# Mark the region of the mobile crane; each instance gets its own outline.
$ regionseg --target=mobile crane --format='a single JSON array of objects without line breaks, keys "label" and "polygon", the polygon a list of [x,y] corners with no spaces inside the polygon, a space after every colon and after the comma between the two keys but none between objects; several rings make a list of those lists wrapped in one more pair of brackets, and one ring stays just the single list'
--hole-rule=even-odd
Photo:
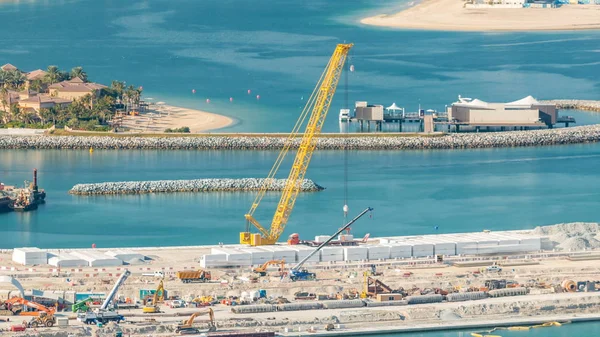
[{"label": "mobile crane", "polygon": [[124,317],[113,311],[109,311],[109,306],[115,297],[119,289],[124,283],[131,274],[131,271],[126,270],[119,278],[111,290],[102,304],[98,309],[93,312],[87,312],[78,314],[77,319],[82,322],[88,324],[105,323],[111,321],[115,321],[118,323],[124,319]]},{"label": "mobile crane", "polygon": [[363,211],[326,240],[320,244],[317,248],[308,255],[292,268],[290,270],[290,279],[293,281],[314,280],[317,274],[309,272],[305,269],[300,269],[305,262],[309,260],[312,256],[318,252],[338,235],[368,212],[372,211],[374,208],[368,207]]},{"label": "mobile crane", "polygon": [[[245,217],[246,221],[246,230],[240,233],[240,243],[253,246],[268,245],[274,245],[283,233],[294,206],[313,153],[316,147],[317,137],[320,133],[338,84],[348,53],[354,44],[338,44],[324,71],[293,129],[287,139],[275,163],[261,186],[257,195]],[[302,136],[297,152],[269,229],[265,228],[254,218],[254,214],[260,203],[274,179],[279,168],[296,139],[301,134]],[[261,233],[250,233],[250,223]],[[300,133],[300,129],[308,117],[308,120],[305,131]]]}]

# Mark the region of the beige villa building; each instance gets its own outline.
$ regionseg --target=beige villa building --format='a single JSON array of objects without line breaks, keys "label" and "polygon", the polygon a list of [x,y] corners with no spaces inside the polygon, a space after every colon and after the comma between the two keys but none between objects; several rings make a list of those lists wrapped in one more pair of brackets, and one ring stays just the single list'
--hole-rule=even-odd
[{"label": "beige villa building", "polygon": [[52,84],[48,87],[50,96],[73,100],[83,97],[88,94],[92,94],[95,90],[98,91],[108,87],[103,85],[89,82],[85,82],[77,77],[70,80]]}]

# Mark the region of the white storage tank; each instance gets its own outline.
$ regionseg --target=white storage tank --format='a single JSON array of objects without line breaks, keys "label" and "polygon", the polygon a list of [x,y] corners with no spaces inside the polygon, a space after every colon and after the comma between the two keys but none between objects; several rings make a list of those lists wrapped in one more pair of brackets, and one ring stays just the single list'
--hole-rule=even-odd
[{"label": "white storage tank", "polygon": [[89,266],[89,262],[81,258],[65,252],[62,252],[57,255],[55,255],[49,258],[48,263],[53,266],[60,267],[78,267]]},{"label": "white storage tank", "polygon": [[357,246],[350,246],[348,247],[344,247],[344,260],[347,261],[366,260],[368,257],[368,249],[367,247]]},{"label": "white storage tank", "polygon": [[13,250],[12,259],[15,262],[24,265],[44,265],[48,263],[48,253],[36,247],[26,247],[22,248],[16,248]]},{"label": "white storage tank", "polygon": [[389,259],[390,257],[390,248],[389,246],[381,245],[372,245],[367,247],[368,249],[368,259],[370,260],[385,259]]}]

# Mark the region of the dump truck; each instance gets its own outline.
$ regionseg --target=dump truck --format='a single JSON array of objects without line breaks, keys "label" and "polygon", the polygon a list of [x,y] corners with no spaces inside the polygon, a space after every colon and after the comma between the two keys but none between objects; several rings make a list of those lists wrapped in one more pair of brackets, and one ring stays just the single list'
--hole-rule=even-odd
[{"label": "dump truck", "polygon": [[211,276],[210,272],[203,270],[194,270],[190,271],[179,271],[176,273],[176,277],[182,281],[183,283],[202,282],[206,282],[211,280]]}]

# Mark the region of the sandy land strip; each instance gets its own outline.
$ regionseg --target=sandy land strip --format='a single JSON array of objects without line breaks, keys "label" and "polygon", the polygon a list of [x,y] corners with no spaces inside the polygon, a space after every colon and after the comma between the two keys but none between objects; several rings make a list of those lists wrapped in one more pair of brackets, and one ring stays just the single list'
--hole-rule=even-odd
[{"label": "sandy land strip", "polygon": [[461,0],[424,0],[422,3],[398,13],[391,15],[379,15],[362,19],[360,23],[377,26],[410,29],[452,31],[527,31],[600,29],[600,5],[567,5],[560,8],[527,8],[505,9],[464,9],[465,2]]},{"label": "sandy land strip", "polygon": [[233,124],[234,120],[225,116],[213,113],[198,110],[167,105],[153,105],[149,111],[138,116],[127,116],[123,118],[122,125],[134,131],[163,133],[166,129],[174,129],[184,127],[189,127],[191,133],[198,133],[223,128]]}]

